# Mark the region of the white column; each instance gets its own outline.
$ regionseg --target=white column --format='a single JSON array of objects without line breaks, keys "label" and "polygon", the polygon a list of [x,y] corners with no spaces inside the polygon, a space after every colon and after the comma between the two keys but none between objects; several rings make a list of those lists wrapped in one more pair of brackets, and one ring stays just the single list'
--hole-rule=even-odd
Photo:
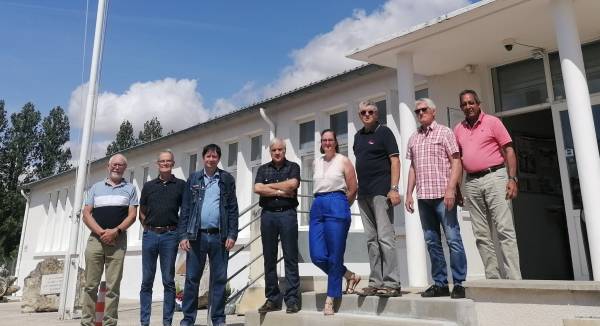
[{"label": "white column", "polygon": [[[408,141],[409,137],[416,131],[416,122],[412,110],[414,106],[415,99],[414,94],[414,79],[412,54],[397,54],[397,74],[399,109],[400,147],[400,154],[402,171],[401,178],[401,193],[406,192],[410,161],[405,160]],[[424,237],[419,216],[418,209],[413,214],[405,210],[405,221],[406,243],[409,286],[414,287],[422,287],[428,285],[428,275]]]},{"label": "white column", "polygon": [[596,281],[600,280],[600,207],[595,203],[597,199],[596,192],[600,187],[600,161],[589,94],[577,26],[572,0],[552,0],[552,6],[555,29],[563,77],[574,146],[577,159],[577,168],[579,172],[582,199],[585,212],[593,277]]}]

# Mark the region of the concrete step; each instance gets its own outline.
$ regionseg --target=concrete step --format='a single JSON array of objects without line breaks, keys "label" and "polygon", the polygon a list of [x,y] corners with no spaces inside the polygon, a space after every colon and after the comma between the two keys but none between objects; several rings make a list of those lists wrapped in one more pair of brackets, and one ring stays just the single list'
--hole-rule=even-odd
[{"label": "concrete step", "polygon": [[[477,316],[473,300],[466,299],[450,299],[449,297],[437,298],[422,298],[418,293],[408,293],[404,292],[402,297],[388,298],[381,298],[373,296],[365,297],[361,297],[357,295],[343,295],[342,299],[335,303],[335,309],[338,313],[368,316],[375,316],[399,318],[409,318],[431,320],[447,321],[466,326],[477,326]],[[318,312],[322,311],[326,297],[325,293],[306,292],[302,294],[302,311]]]},{"label": "concrete step", "polygon": [[411,318],[364,315],[360,314],[338,313],[332,316],[324,316],[322,312],[310,311],[304,311],[294,314],[288,314],[281,311],[262,314],[255,312],[247,312],[245,322],[245,326],[309,326],[362,326],[366,325],[389,326],[456,326],[456,323],[447,321],[431,320],[423,320]]},{"label": "concrete step", "polygon": [[563,325],[566,326],[600,326],[600,318],[574,318],[572,319],[564,319],[563,321]]}]

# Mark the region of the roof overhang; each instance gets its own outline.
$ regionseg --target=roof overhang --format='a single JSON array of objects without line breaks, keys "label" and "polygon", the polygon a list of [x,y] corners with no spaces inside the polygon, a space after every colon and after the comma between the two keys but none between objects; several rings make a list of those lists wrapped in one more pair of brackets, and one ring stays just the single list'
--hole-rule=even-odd
[{"label": "roof overhang", "polygon": [[[551,0],[484,0],[401,32],[362,49],[357,50],[347,57],[354,59],[389,67],[396,68],[396,56],[401,53],[413,53],[414,73],[427,76],[443,74],[463,68],[468,65],[492,66],[521,59],[530,56],[532,48],[523,46],[515,45],[511,52],[504,49],[503,40],[513,38],[518,42],[542,48],[551,51],[557,49]],[[600,0],[573,0],[581,42],[586,42],[600,38],[600,26],[597,22],[600,11]]]}]

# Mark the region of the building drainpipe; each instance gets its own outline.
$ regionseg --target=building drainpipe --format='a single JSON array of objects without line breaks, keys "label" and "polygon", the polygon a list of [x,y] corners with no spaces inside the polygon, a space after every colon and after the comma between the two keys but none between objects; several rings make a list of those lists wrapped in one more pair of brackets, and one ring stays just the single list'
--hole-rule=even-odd
[{"label": "building drainpipe", "polygon": [[276,131],[276,127],[272,120],[268,117],[264,108],[261,108],[259,109],[260,115],[263,119],[269,126],[270,127],[269,134],[269,140],[271,140],[276,137],[275,136]]},{"label": "building drainpipe", "polygon": [[20,267],[22,259],[23,253],[24,242],[24,238],[27,227],[28,219],[29,215],[30,199],[30,195],[26,194],[24,189],[21,189],[20,192],[23,197],[26,201],[26,206],[24,214],[22,228],[20,238],[19,248],[18,252],[17,263],[15,269],[15,276],[19,277],[20,271]]}]

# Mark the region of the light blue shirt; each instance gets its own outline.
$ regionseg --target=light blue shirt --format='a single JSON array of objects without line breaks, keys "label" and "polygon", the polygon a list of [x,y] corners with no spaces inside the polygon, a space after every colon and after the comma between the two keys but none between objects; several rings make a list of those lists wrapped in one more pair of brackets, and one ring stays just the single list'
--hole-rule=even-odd
[{"label": "light blue shirt", "polygon": [[219,228],[220,210],[220,192],[219,181],[220,177],[218,171],[211,177],[207,176],[204,171],[203,179],[205,187],[204,200],[202,205],[200,229]]}]

